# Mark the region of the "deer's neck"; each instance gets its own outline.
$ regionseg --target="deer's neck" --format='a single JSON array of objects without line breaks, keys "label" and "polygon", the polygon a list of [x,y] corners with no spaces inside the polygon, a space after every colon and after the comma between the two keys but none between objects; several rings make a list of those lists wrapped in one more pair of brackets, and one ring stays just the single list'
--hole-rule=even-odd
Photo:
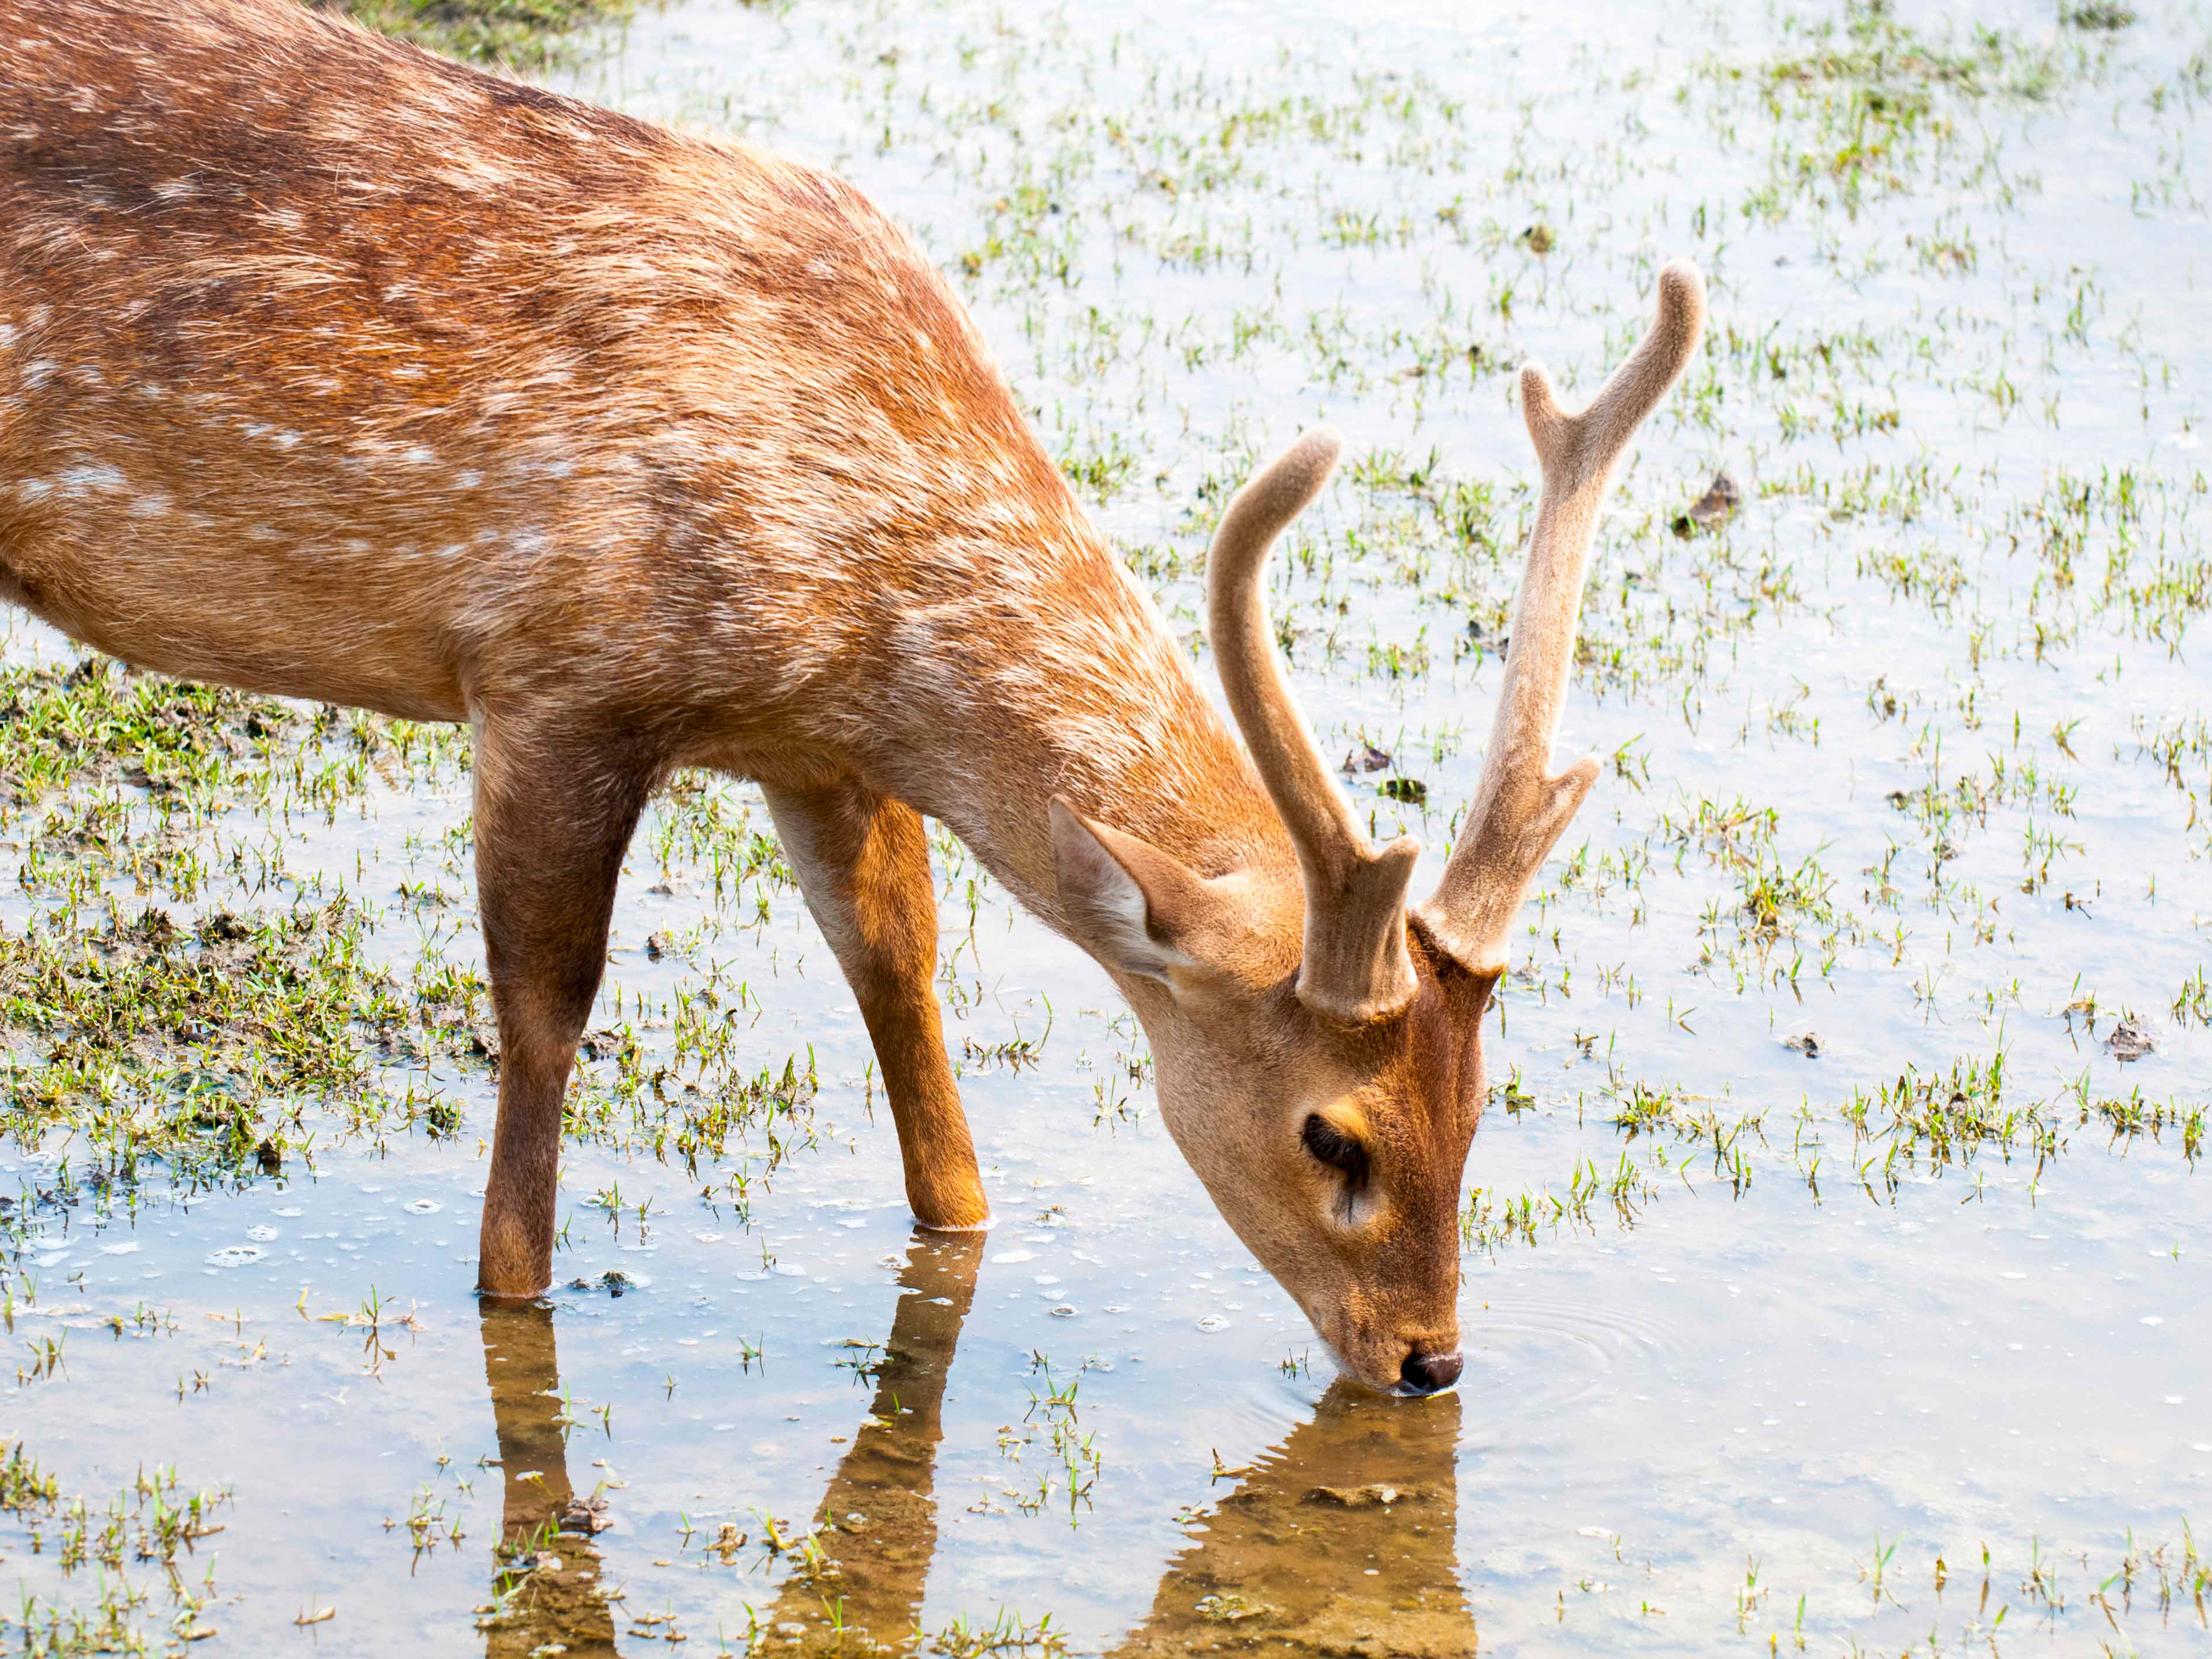
[{"label": "deer's neck", "polygon": [[1048,811],[1053,795],[1064,795],[1079,811],[1146,841],[1206,878],[1239,868],[1279,869],[1294,879],[1295,860],[1278,817],[1229,728],[1200,688],[1188,652],[1176,642],[1156,607],[1072,504],[1060,532],[1016,550],[969,545],[943,555],[970,577],[956,606],[906,606],[884,634],[883,683],[899,688],[901,738],[885,767],[911,773],[894,792],[949,826],[1016,897],[1048,922],[1061,927]]}]

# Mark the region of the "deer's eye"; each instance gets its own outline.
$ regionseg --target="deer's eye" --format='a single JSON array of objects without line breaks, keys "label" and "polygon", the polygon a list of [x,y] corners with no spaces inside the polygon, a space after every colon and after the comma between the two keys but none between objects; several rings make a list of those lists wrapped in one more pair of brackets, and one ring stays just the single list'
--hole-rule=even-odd
[{"label": "deer's eye", "polygon": [[1340,1171],[1354,1188],[1364,1182],[1370,1169],[1367,1151],[1359,1140],[1339,1130],[1318,1115],[1310,1115],[1304,1123],[1301,1139],[1304,1149],[1318,1161]]}]

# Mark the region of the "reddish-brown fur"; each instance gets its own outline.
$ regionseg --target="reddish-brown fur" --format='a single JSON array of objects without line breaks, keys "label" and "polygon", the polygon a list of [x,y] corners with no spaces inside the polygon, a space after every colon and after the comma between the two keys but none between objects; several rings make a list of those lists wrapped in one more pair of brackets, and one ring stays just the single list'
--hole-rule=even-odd
[{"label": "reddish-brown fur", "polygon": [[[1443,921],[1376,917],[1358,881],[1306,918],[1300,859],[1268,791],[1206,702],[1155,610],[1078,508],[945,283],[907,238],[840,180],[754,149],[687,137],[459,67],[283,0],[0,0],[0,595],[144,668],[473,726],[481,906],[504,1060],[479,1272],[489,1292],[532,1295],[549,1280],[562,1094],[601,970],[617,871],[643,802],[671,767],[710,765],[760,781],[813,910],[859,997],[882,1064],[917,1215],[939,1227],[980,1225],[987,1209],[931,994],[936,920],[919,814],[939,817],[1031,908],[1099,955],[1132,999],[1155,1046],[1168,1124],[1234,1225],[1363,1377],[1389,1386],[1405,1361],[1455,1346],[1457,1185],[1482,1095],[1474,1028],[1499,964],[1447,953]],[[1308,936],[1385,951],[1392,975],[1330,1001],[1299,975]],[[1356,1206],[1298,1140],[1314,1114],[1330,1113],[1370,1152],[1372,1191]]]}]

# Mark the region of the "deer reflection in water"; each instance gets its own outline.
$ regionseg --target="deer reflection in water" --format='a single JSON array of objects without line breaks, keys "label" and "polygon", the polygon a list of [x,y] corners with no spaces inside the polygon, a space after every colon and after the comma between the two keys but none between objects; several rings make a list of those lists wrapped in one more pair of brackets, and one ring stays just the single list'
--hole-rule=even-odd
[{"label": "deer reflection in water", "polygon": [[600,1560],[592,1545],[589,1504],[580,1504],[568,1473],[552,1308],[545,1304],[495,1305],[487,1301],[481,1311],[482,1339],[504,1484],[503,1514],[492,1585],[494,1612],[484,1624],[486,1659],[524,1659],[550,1648],[581,1659],[601,1659],[616,1652],[612,1610],[601,1593]]},{"label": "deer reflection in water", "polygon": [[1260,1656],[1329,1655],[1368,1659],[1456,1659],[1476,1650],[1476,1629],[1457,1577],[1455,1455],[1462,1418],[1458,1396],[1448,1394],[1419,1400],[1385,1400],[1342,1380],[1326,1393],[1312,1418],[1255,1463],[1163,1576],[1148,1618],[1115,1651],[1127,1659],[1162,1659],[1200,1650]]},{"label": "deer reflection in water", "polygon": [[826,1561],[821,1571],[793,1571],[763,1626],[781,1634],[803,1623],[808,1634],[774,1652],[905,1653],[916,1628],[937,1535],[933,1481],[945,1390],[963,1322],[970,1306],[986,1237],[982,1233],[945,1234],[916,1229],[900,1279],[902,1291],[883,1352],[872,1410],[839,1465],[818,1510],[816,1536]]},{"label": "deer reflection in water", "polygon": [[[1385,1401],[1343,1382],[1329,1389],[1310,1419],[1237,1477],[1163,1576],[1146,1618],[1114,1651],[1127,1659],[1163,1659],[1198,1650],[1259,1656],[1340,1655],[1367,1659],[1443,1659],[1473,1652],[1477,1633],[1457,1577],[1454,1462],[1461,1416],[1456,1395]],[[878,1366],[873,1405],[833,1477],[815,1515],[815,1549],[789,1552],[798,1564],[755,1627],[766,1655],[860,1655],[915,1652],[927,1577],[939,1540],[933,1483],[945,1385],[981,1258],[984,1237],[916,1231],[900,1280],[903,1291]],[[486,1310],[483,1340],[507,1485],[498,1589],[506,1608],[488,1624],[487,1656],[520,1657],[556,1642],[570,1655],[611,1655],[615,1633],[589,1534],[556,1532],[574,1497],[565,1468],[550,1309]],[[532,1552],[541,1565],[520,1575],[511,1570]]]}]

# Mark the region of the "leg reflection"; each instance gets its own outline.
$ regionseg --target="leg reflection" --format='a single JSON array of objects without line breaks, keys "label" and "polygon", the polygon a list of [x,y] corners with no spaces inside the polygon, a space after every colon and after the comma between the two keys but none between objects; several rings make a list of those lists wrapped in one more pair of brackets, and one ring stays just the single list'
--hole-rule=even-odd
[{"label": "leg reflection", "polygon": [[542,1305],[495,1305],[488,1302],[481,1309],[482,1338],[504,1483],[503,1516],[492,1587],[493,1613],[483,1621],[486,1659],[514,1659],[554,1650],[582,1659],[604,1659],[616,1653],[611,1610],[601,1593],[599,1558],[591,1541],[590,1522],[567,1474],[566,1439],[558,1419],[558,1369],[551,1308]]},{"label": "leg reflection", "polygon": [[1161,1659],[1215,1648],[1252,1655],[1353,1654],[1394,1659],[1460,1659],[1477,1648],[1476,1629],[1457,1578],[1455,1461],[1462,1411],[1455,1394],[1418,1401],[1378,1399],[1340,1382],[1322,1399],[1315,1415],[1244,1476],[1163,1577],[1149,1618],[1117,1651],[1129,1659]]},{"label": "leg reflection", "polygon": [[794,1571],[763,1624],[780,1632],[806,1626],[794,1650],[860,1654],[882,1650],[905,1651],[921,1607],[927,1573],[938,1540],[933,1481],[945,1385],[963,1323],[972,1300],[985,1235],[936,1233],[916,1229],[900,1282],[903,1290],[880,1361],[872,1408],[839,1466],[817,1514],[817,1538],[828,1565],[819,1572]]}]

